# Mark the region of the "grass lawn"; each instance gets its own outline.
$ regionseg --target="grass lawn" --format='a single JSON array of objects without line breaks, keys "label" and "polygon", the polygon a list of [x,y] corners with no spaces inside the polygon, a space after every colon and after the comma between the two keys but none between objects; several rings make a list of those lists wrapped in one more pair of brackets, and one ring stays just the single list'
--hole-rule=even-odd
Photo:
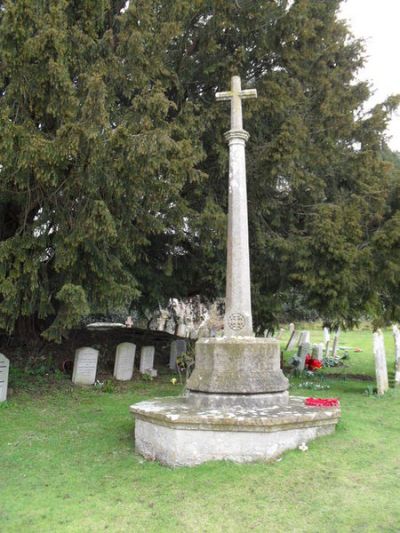
[{"label": "grass lawn", "polygon": [[[296,450],[285,453],[280,461],[242,465],[222,462],[209,463],[193,468],[170,469],[144,460],[134,452],[133,421],[127,407],[132,403],[156,396],[178,394],[181,390],[169,382],[171,376],[165,375],[152,382],[137,379],[108,393],[99,390],[73,388],[66,379],[51,387],[44,384],[30,391],[21,384],[7,404],[0,406],[0,532],[89,532],[93,531],[127,532],[242,532],[247,531],[294,532],[400,531],[400,390],[390,390],[384,397],[366,396],[366,382],[349,379],[350,374],[374,375],[370,331],[342,334],[342,344],[361,347],[364,351],[357,354],[351,352],[347,367],[341,370],[347,377],[326,380],[331,389],[318,392],[299,389],[300,377],[292,381],[291,394],[341,397],[342,418],[334,435],[313,441],[306,452]],[[387,335],[388,367],[393,370],[393,340]],[[312,332],[312,341],[318,341],[319,332]]]}]

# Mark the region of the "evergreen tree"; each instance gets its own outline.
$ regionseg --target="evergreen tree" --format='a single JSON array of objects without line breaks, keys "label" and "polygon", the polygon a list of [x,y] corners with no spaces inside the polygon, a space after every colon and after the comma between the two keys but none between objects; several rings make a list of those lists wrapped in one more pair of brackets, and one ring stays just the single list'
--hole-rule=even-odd
[{"label": "evergreen tree", "polygon": [[[198,2],[188,18],[187,29],[175,51],[179,58],[176,62],[181,94],[201,105],[205,127],[203,141],[207,157],[202,168],[210,178],[199,187],[203,192],[194,197],[197,209],[207,208],[217,221],[218,206],[227,207],[227,148],[222,135],[229,126],[229,112],[214,101],[215,91],[227,88],[231,73],[239,73],[249,84],[257,86],[259,99],[245,106],[245,122],[251,134],[248,150],[248,177],[253,303],[256,324],[263,327],[274,322],[293,301],[302,303],[304,310],[314,310],[326,323],[350,325],[367,313],[377,312],[377,292],[373,237],[383,222],[390,187],[388,169],[381,155],[388,118],[398,103],[398,97],[393,97],[367,114],[361,109],[369,94],[367,83],[356,82],[355,76],[363,61],[362,43],[351,38],[344,22],[338,20],[339,0],[279,2],[239,0],[235,2]],[[195,281],[223,285],[224,246],[214,246],[215,261],[209,259],[209,249],[201,243],[210,243],[208,226],[198,233],[196,253],[181,258],[182,270],[199,273]],[[198,268],[208,264],[211,275],[204,277]]]},{"label": "evergreen tree", "polygon": [[61,0],[57,2],[22,0],[16,3],[10,0],[1,3],[0,36],[1,72],[0,83],[0,151],[1,155],[0,214],[0,327],[11,332],[18,320],[43,330],[48,338],[57,339],[89,312],[98,313],[129,305],[140,295],[139,271],[152,261],[147,249],[153,236],[183,232],[187,206],[180,192],[183,186],[200,178],[195,164],[203,154],[194,132],[198,127],[189,102],[178,109],[167,93],[173,74],[167,67],[166,51],[177,30],[174,9],[165,18],[151,1],[136,2],[125,14],[121,13],[124,1],[85,1]]},{"label": "evergreen tree", "polygon": [[[58,339],[86,313],[106,313],[119,307],[151,308],[164,298],[198,293],[215,297],[224,293],[228,152],[223,134],[229,127],[229,109],[215,102],[215,91],[227,89],[231,74],[241,74],[244,84],[258,87],[259,98],[245,106],[245,125],[252,134],[248,146],[248,181],[254,318],[259,327],[272,323],[293,300],[317,312],[326,322],[350,324],[367,312],[376,313],[382,308],[382,294],[390,294],[398,282],[393,265],[388,264],[389,251],[399,235],[392,166],[381,156],[388,117],[398,102],[394,97],[365,115],[361,109],[369,94],[368,85],[354,81],[363,60],[362,44],[351,38],[345,24],[337,19],[340,0],[234,0],[134,0],[126,10],[125,1],[30,0],[0,1],[0,328],[9,331],[28,321],[50,338]],[[387,267],[381,280],[379,264]]]}]

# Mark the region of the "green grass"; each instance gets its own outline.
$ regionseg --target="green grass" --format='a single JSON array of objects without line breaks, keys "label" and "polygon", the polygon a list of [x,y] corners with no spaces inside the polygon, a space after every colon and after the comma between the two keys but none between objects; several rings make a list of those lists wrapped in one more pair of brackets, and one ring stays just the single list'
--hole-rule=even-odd
[{"label": "green grass", "polygon": [[[366,383],[349,379],[329,380],[330,390],[321,392],[305,391],[297,387],[298,379],[293,382],[291,393],[341,398],[342,418],[334,435],[313,441],[306,453],[296,450],[285,453],[279,462],[239,465],[222,462],[209,463],[193,468],[170,469],[144,460],[134,452],[133,421],[128,411],[130,404],[150,397],[177,394],[180,388],[170,385],[168,375],[153,382],[135,380],[126,385],[118,385],[112,394],[93,389],[76,389],[64,380],[51,387],[42,382],[39,388],[28,390],[21,377],[16,392],[0,410],[0,532],[89,532],[93,531],[130,532],[248,532],[347,532],[400,531],[400,390],[391,390],[383,397],[365,396]],[[343,343],[360,346],[365,352],[352,355],[346,372],[373,375],[373,360],[370,343],[371,333],[342,334]]]}]

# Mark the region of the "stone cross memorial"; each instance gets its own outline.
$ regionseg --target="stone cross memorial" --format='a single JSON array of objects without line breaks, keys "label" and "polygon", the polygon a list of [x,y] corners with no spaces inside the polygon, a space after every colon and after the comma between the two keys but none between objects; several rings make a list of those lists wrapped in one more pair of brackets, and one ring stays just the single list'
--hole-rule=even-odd
[{"label": "stone cross memorial", "polygon": [[121,381],[128,381],[132,379],[134,369],[134,365],[136,346],[134,343],[125,342],[118,345],[116,351],[116,355],[114,369],[114,379]]},{"label": "stone cross memorial", "polygon": [[3,402],[7,400],[8,379],[9,371],[9,360],[4,355],[0,353],[0,402]]},{"label": "stone cross memorial", "polygon": [[75,354],[72,381],[74,384],[81,385],[93,385],[96,379],[97,365],[98,361],[99,351],[90,347],[83,347],[76,350]]},{"label": "stone cross memorial", "polygon": [[253,336],[251,302],[250,267],[248,237],[247,192],[246,179],[245,144],[250,135],[243,129],[242,108],[241,99],[256,98],[257,94],[256,90],[242,90],[240,76],[233,76],[230,91],[217,93],[215,98],[219,101],[227,100],[231,102],[231,129],[224,135],[229,144],[229,183],[228,216],[227,257],[226,288],[224,332],[225,337],[236,336]]},{"label": "stone cross memorial", "polygon": [[280,367],[280,344],[275,338],[254,337],[252,320],[246,182],[245,145],[250,135],[243,129],[242,100],[258,96],[254,89],[242,90],[240,76],[232,76],[230,91],[216,93],[217,101],[229,101],[231,105],[231,129],[224,135],[229,145],[229,180],[227,258],[224,337],[199,338],[195,347],[195,367],[187,383],[186,397],[157,399],[139,403],[129,408],[135,417],[135,441],[137,451],[149,459],[155,459],[170,466],[193,465],[212,460],[229,460],[240,462],[270,459],[279,456],[284,450],[296,448],[302,443],[333,431],[340,415],[340,408],[311,408],[304,406],[304,398],[289,398],[288,381]]}]

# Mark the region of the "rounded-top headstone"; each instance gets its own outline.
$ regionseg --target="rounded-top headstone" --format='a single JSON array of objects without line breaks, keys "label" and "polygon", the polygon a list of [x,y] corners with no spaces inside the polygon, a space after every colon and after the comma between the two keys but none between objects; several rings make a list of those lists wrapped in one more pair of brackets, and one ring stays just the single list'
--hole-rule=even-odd
[{"label": "rounded-top headstone", "polygon": [[83,347],[76,350],[75,355],[72,382],[78,385],[94,385],[96,378],[97,366],[99,351],[90,347]]},{"label": "rounded-top headstone", "polygon": [[133,375],[136,346],[135,344],[127,342],[118,344],[116,351],[116,355],[114,369],[114,376],[116,380],[123,381],[127,381],[131,380]]}]

